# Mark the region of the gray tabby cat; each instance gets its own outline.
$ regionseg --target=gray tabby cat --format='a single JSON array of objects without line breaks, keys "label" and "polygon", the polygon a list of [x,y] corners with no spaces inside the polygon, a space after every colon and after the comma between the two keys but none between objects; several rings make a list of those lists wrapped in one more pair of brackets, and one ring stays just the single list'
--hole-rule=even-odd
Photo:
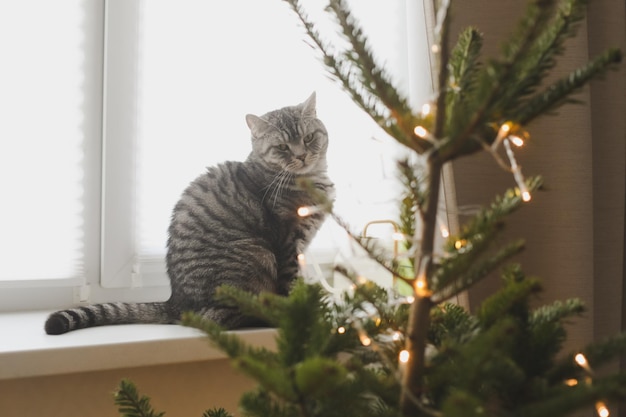
[{"label": "gray tabby cat", "polygon": [[174,208],[170,226],[166,262],[171,284],[171,297],[165,302],[141,303],[105,303],[59,311],[50,315],[45,325],[47,334],[60,334],[82,328],[105,325],[137,323],[177,323],[184,311],[195,311],[229,329],[263,324],[240,313],[237,309],[215,303],[214,296],[216,287],[226,284],[254,293],[265,291],[286,295],[298,273],[297,255],[305,250],[324,220],[322,211],[304,218],[297,215],[297,208],[314,204],[312,197],[296,185],[296,178],[306,177],[331,200],[334,195],[334,186],[326,174],[328,137],[324,124],[316,117],[315,92],[301,104],[272,111],[260,117],[247,114],[246,121],[251,131],[252,150],[245,162],[226,162],[210,168],[189,185]]}]

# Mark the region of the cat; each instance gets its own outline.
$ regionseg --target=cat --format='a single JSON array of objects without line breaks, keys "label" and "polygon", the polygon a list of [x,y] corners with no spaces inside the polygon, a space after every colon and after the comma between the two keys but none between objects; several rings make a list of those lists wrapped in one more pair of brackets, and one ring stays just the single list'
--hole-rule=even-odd
[{"label": "cat", "polygon": [[215,289],[224,283],[255,294],[265,291],[286,296],[299,273],[297,256],[303,253],[324,221],[325,213],[321,210],[303,218],[297,214],[298,207],[315,205],[312,195],[298,186],[296,179],[305,177],[329,201],[334,200],[334,186],[327,174],[328,135],[325,126],[316,116],[316,92],[300,104],[268,112],[260,117],[249,114],[244,117],[251,132],[252,151],[244,162],[228,161],[209,168],[189,185],[174,208],[168,232],[166,263],[172,294],[166,302],[136,303],[113,302],[73,308],[52,313],[44,325],[47,334],[61,334],[77,329],[105,325],[139,323],[177,323],[184,311],[196,312],[228,329],[264,325],[261,321],[244,315],[235,308],[220,304],[214,300]]}]

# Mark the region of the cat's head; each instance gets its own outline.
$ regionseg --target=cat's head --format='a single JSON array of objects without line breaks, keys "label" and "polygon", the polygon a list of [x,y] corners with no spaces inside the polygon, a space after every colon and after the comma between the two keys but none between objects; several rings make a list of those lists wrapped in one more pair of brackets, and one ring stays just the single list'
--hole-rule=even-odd
[{"label": "cat's head", "polygon": [[326,153],[328,145],[328,137],[326,129],[322,122],[316,117],[316,97],[314,92],[308,99],[298,105],[286,107],[269,112],[259,117],[251,114],[246,115],[246,121],[251,131],[252,141],[252,155],[256,159],[275,171],[287,171],[297,175],[302,175],[326,169]]}]

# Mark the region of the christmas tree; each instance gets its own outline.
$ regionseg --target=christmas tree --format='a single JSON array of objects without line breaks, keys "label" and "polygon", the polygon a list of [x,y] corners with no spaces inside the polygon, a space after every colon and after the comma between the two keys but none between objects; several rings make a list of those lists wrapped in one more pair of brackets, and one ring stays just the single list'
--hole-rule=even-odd
[{"label": "christmas tree", "polygon": [[[246,345],[236,336],[193,314],[185,314],[183,323],[203,330],[214,344],[228,354],[234,366],[258,381],[258,389],[240,398],[244,416],[564,416],[582,407],[595,407],[601,417],[609,416],[608,403],[626,399],[626,373],[598,376],[592,370],[626,351],[626,335],[621,334],[573,352],[561,352],[566,338],[565,321],[582,313],[585,307],[575,298],[531,309],[531,299],[542,289],[540,280],[526,276],[520,266],[508,262],[525,247],[522,240],[496,245],[506,217],[527,202],[542,185],[541,177],[525,178],[515,156],[515,147],[528,138],[527,125],[572,100],[572,94],[622,60],[620,50],[610,49],[567,76],[550,83],[546,81],[586,13],[585,0],[532,0],[510,37],[503,44],[501,57],[486,60],[481,57],[482,35],[475,27],[464,30],[454,45],[450,46],[450,3],[444,0],[438,5],[433,52],[436,62],[436,98],[419,109],[412,108],[386,71],[376,63],[365,34],[344,0],[331,0],[327,11],[335,18],[348,48],[343,50],[326,42],[298,0],[287,0],[329,73],[381,128],[426,164],[424,169],[412,157],[397,163],[405,190],[397,219],[407,247],[401,256],[389,256],[385,247],[350,230],[349,224],[332,211],[330,201],[318,201],[369,255],[396,278],[400,286],[386,289],[359,278],[359,272],[340,265],[336,271],[352,280],[354,285],[338,299],[325,293],[321,286],[297,282],[288,298],[269,294],[250,295],[232,288],[221,288],[220,297],[248,314],[257,316],[277,328],[276,351]],[[514,178],[517,187],[504,192],[446,241],[441,253],[435,246],[441,174],[445,163],[480,152],[486,152]],[[449,301],[501,267],[503,286],[472,313]],[[115,398],[123,415],[158,416],[129,380],[122,382]],[[211,409],[205,416],[227,416],[223,409]]]}]

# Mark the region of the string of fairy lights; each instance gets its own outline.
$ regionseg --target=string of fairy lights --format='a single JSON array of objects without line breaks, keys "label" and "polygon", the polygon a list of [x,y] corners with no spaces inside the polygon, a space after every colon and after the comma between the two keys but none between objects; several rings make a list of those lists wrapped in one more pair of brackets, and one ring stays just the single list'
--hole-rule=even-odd
[{"label": "string of fairy lights", "polygon": [[[529,137],[528,132],[519,125],[510,121],[506,121],[500,124],[495,138],[490,145],[483,143],[483,147],[503,169],[512,174],[517,186],[517,191],[523,202],[529,202],[532,197],[526,183],[521,167],[516,158],[513,147],[521,148]],[[432,293],[428,287],[426,270],[430,262],[430,254],[423,254],[420,260],[412,285],[413,295],[401,297],[400,302],[410,304],[414,302],[416,297],[431,297]],[[376,338],[370,336],[359,319],[353,319],[349,325],[355,329],[359,340],[362,346],[377,350],[381,348],[380,343]],[[591,385],[593,372],[586,358],[581,352],[574,356],[574,362],[585,371],[586,375],[584,382]],[[398,352],[397,361],[397,377],[400,382],[406,364],[410,361],[410,351],[401,348]],[[432,135],[426,127],[419,125],[414,128],[414,135],[435,145],[440,141]],[[404,336],[400,330],[392,330],[385,338],[386,343],[391,342],[400,347],[404,340]],[[297,208],[297,214],[302,217],[306,217],[327,209],[322,207],[314,206],[305,206]],[[604,401],[598,401],[594,406],[599,417],[609,417],[610,412]],[[429,103],[422,105],[421,112],[422,120],[426,120],[430,117],[434,106]],[[441,219],[437,218],[440,234],[446,240],[450,235],[449,229]],[[333,293],[338,293],[326,280],[320,272],[317,277],[326,289]],[[464,239],[459,239],[453,244],[456,250],[462,250],[469,243]],[[359,275],[351,287],[351,290],[357,289],[357,284],[362,284],[368,279]],[[298,254],[298,261],[302,271],[306,265],[306,258],[304,254]],[[395,242],[408,239],[403,234],[396,231],[392,237]],[[347,334],[347,324],[337,327],[336,332],[341,335]],[[564,383],[569,386],[575,386],[581,382],[577,379],[568,379]],[[508,160],[508,164],[502,159],[499,152],[501,146]],[[375,322],[377,327],[381,320],[376,317]],[[386,361],[385,354],[380,356]]]}]

